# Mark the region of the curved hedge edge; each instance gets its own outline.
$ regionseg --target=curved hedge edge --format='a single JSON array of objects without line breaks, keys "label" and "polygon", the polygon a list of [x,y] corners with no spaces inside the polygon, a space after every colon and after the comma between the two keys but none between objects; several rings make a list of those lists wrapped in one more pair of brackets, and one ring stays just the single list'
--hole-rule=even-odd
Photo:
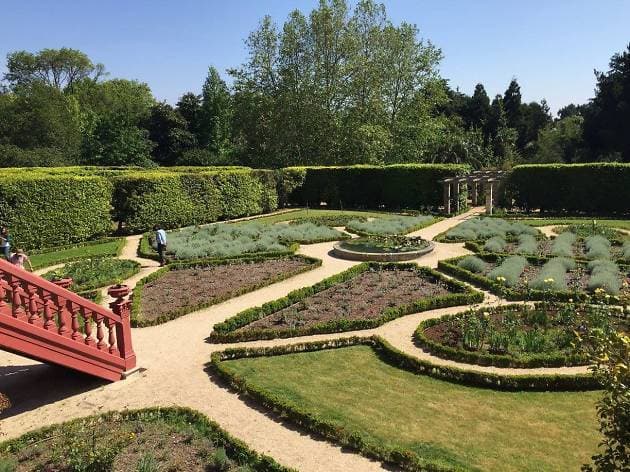
[{"label": "curved hedge edge", "polygon": [[[259,289],[264,287],[309,271],[321,266],[322,260],[306,256],[293,254],[278,256],[256,256],[214,260],[201,260],[183,263],[170,264],[156,271],[139,281],[133,290],[131,310],[131,326],[137,328],[159,325],[198,310],[221,303],[227,300]],[[149,320],[141,318],[141,304],[143,288],[145,284],[155,281],[168,271],[203,266],[224,265],[236,262],[259,262],[279,258],[299,259],[310,263],[307,266],[282,274],[267,281],[243,287],[235,292],[213,300],[182,308],[162,315],[157,318]]]},{"label": "curved hedge edge", "polygon": [[277,463],[273,458],[250,449],[245,443],[229,434],[216,423],[200,412],[184,407],[152,407],[142,409],[118,411],[112,411],[97,415],[88,416],[41,428],[27,433],[17,438],[0,443],[0,453],[17,453],[24,447],[47,439],[56,430],[63,427],[83,422],[105,420],[136,421],[140,420],[149,421],[163,420],[167,423],[183,422],[192,425],[202,432],[215,446],[225,448],[228,457],[241,461],[245,459],[256,472],[296,472]]},{"label": "curved hedge edge", "polygon": [[[465,281],[477,287],[488,291],[509,301],[548,301],[567,302],[570,300],[577,302],[590,302],[593,298],[591,295],[585,292],[556,291],[552,292],[548,292],[532,289],[522,292],[512,289],[484,276],[469,271],[458,266],[457,262],[468,256],[459,256],[454,258],[438,261],[438,270],[447,274]],[[500,255],[489,253],[477,254],[487,262],[496,262]],[[608,301],[600,296],[597,300],[606,304],[615,305],[615,299],[620,297],[612,297]],[[540,260],[536,257],[530,257],[524,256],[529,262],[535,262]]]},{"label": "curved hedge edge", "polygon": [[[568,367],[588,365],[588,360],[585,356],[575,355],[569,356],[557,354],[538,354],[517,357],[506,355],[469,351],[444,345],[427,337],[424,332],[427,328],[458,318],[462,313],[447,315],[426,320],[420,323],[413,335],[414,343],[422,349],[438,357],[459,362],[485,366],[492,366],[506,368]],[[489,309],[494,312],[508,311],[513,308],[521,306],[517,303]]]},{"label": "curved hedge edge", "polygon": [[557,375],[528,375],[512,376],[481,372],[437,365],[425,360],[418,359],[398,350],[379,336],[363,337],[353,337],[280,346],[253,348],[232,348],[212,353],[208,367],[229,384],[231,388],[250,397],[256,402],[311,432],[315,433],[332,442],[336,442],[359,452],[364,456],[399,466],[406,470],[444,471],[453,469],[426,462],[411,450],[390,448],[371,442],[359,431],[353,431],[330,422],[296,404],[288,402],[278,395],[249,383],[243,378],[230,372],[224,365],[224,361],[246,358],[282,355],[342,348],[359,345],[367,345],[373,349],[381,360],[394,367],[419,375],[426,375],[433,378],[462,385],[504,391],[578,391],[595,390],[600,388],[594,377],[589,374]]},{"label": "curved hedge edge", "polygon": [[[345,271],[327,278],[310,287],[301,288],[291,292],[287,296],[266,303],[259,307],[249,308],[222,322],[214,325],[208,340],[217,343],[275,339],[359,330],[373,329],[397,318],[414,313],[453,306],[473,304],[483,302],[484,294],[477,291],[458,281],[450,279],[427,267],[420,267],[414,263],[385,263],[365,262],[352,267]],[[424,276],[444,283],[456,293],[418,300],[397,308],[386,308],[378,318],[358,320],[333,320],[304,328],[282,329],[259,329],[247,331],[237,331],[238,329],[307,298],[317,293],[349,280],[374,267],[387,269],[412,268]]]}]

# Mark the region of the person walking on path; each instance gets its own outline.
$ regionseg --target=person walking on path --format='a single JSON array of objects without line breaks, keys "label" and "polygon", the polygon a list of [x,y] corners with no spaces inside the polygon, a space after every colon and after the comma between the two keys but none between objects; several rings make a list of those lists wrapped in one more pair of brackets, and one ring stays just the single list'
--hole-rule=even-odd
[{"label": "person walking on path", "polygon": [[27,263],[30,271],[32,272],[33,268],[31,262],[29,258],[22,249],[17,249],[16,252],[11,255],[9,259],[9,262],[18,267],[24,270],[25,263]]},{"label": "person walking on path", "polygon": [[11,244],[10,243],[10,239],[9,232],[7,227],[3,227],[0,231],[0,248],[6,260],[9,260],[11,256],[10,249]]},{"label": "person walking on path", "polygon": [[166,254],[165,256],[167,245],[167,239],[166,232],[158,225],[154,225],[155,236],[155,240],[157,245],[157,249],[160,259],[160,266],[164,266],[166,262]]}]

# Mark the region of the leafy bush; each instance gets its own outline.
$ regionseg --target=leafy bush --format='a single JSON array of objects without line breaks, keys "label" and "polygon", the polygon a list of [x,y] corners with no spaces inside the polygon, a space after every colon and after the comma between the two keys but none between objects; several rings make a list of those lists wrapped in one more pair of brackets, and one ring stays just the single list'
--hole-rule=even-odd
[{"label": "leafy bush", "polygon": [[111,258],[92,258],[70,263],[59,269],[45,273],[43,277],[48,280],[52,280],[56,278],[65,278],[69,277],[74,279],[70,289],[76,292],[83,292],[111,285],[124,280],[139,272],[140,268],[140,264],[134,261]]},{"label": "leafy bush", "polygon": [[586,255],[589,259],[610,259],[611,257],[610,249],[611,245],[610,241],[604,237],[600,235],[589,236],[585,241],[585,246],[587,250]]},{"label": "leafy bush", "polygon": [[495,236],[499,236],[505,239],[508,236],[518,236],[522,234],[528,234],[534,236],[540,235],[538,230],[522,223],[509,221],[499,218],[472,218],[461,223],[451,229],[444,235],[444,239],[451,241],[463,241],[484,240]]},{"label": "leafy bush", "polygon": [[564,257],[573,257],[573,246],[577,238],[576,234],[569,232],[563,232],[556,237],[553,241],[551,248],[551,254],[555,256]]},{"label": "leafy bush", "polygon": [[548,261],[543,265],[538,274],[529,284],[530,287],[537,290],[543,290],[562,291],[567,289],[566,274],[567,270],[575,269],[576,265],[575,261],[567,258],[558,257]]},{"label": "leafy bush", "polygon": [[378,208],[382,206],[392,209],[409,208],[419,209],[424,208],[436,208],[442,205],[442,188],[441,179],[463,175],[471,169],[465,165],[439,164],[400,164],[387,166],[369,166],[363,165],[343,167],[294,167],[282,169],[281,200],[303,206],[317,206],[323,201],[330,207]]},{"label": "leafy bush", "polygon": [[518,284],[520,276],[528,264],[527,260],[521,256],[510,256],[503,261],[500,265],[488,273],[488,277],[495,280],[505,279],[503,281],[508,287],[512,287]]},{"label": "leafy bush", "polygon": [[471,272],[476,273],[481,273],[485,271],[487,264],[483,260],[478,257],[474,256],[466,256],[457,263],[458,266]]},{"label": "leafy bush", "polygon": [[515,206],[529,210],[539,209],[543,211],[566,212],[582,212],[598,214],[607,213],[627,214],[630,210],[630,164],[618,163],[598,163],[594,164],[555,164],[521,165],[513,168],[505,182],[506,196],[509,204],[513,202]]},{"label": "leafy bush", "polygon": [[436,219],[432,216],[428,215],[412,216],[407,216],[399,215],[373,219],[372,221],[362,221],[357,219],[349,221],[346,225],[347,229],[358,234],[394,235],[407,233],[432,224]]},{"label": "leafy bush", "polygon": [[533,254],[537,253],[538,249],[538,242],[535,237],[529,234],[521,234],[518,238],[519,243],[515,250],[516,254]]},{"label": "leafy bush", "polygon": [[14,245],[27,249],[60,245],[88,240],[107,234],[111,230],[110,207],[112,192],[111,184],[105,178],[96,176],[76,176],[65,174],[48,174],[34,170],[28,172],[16,173],[0,172],[0,224],[9,227],[14,241]]},{"label": "leafy bush", "polygon": [[309,223],[305,223],[293,225],[281,224],[269,225],[253,222],[238,224],[219,224],[202,227],[190,227],[168,233],[168,250],[178,259],[204,258],[209,257],[218,258],[231,257],[254,253],[283,252],[288,250],[290,244],[295,242],[310,243],[344,239],[344,234],[334,229]]},{"label": "leafy bush", "polygon": [[595,260],[589,262],[588,267],[590,274],[587,286],[589,290],[593,291],[599,288],[604,290],[608,293],[614,295],[618,294],[621,287],[620,275],[621,275],[619,267],[613,262],[609,260]]},{"label": "leafy bush", "polygon": [[484,246],[484,250],[489,252],[500,253],[504,251],[507,243],[503,237],[499,236],[494,236],[487,240]]}]

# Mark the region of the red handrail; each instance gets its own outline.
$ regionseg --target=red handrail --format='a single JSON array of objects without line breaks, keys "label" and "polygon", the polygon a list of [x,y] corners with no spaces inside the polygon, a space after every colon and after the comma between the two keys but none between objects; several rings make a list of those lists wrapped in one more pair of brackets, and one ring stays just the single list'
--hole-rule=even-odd
[{"label": "red handrail", "polygon": [[[37,339],[37,352],[41,358],[47,343],[54,347],[51,362],[58,361],[63,355],[63,350],[72,351],[72,365],[80,364],[82,357],[88,363],[106,364],[108,369],[128,371],[135,367],[136,361],[132,347],[129,314],[130,301],[124,299],[129,290],[117,290],[114,301],[110,303],[111,311],[39,276],[30,273],[0,258],[0,321],[4,320],[4,331],[16,333],[10,340],[8,334],[5,344],[10,348],[15,350],[22,346],[24,352],[28,353],[29,335]],[[89,365],[81,370],[90,372]],[[4,344],[0,335],[0,348]]]}]

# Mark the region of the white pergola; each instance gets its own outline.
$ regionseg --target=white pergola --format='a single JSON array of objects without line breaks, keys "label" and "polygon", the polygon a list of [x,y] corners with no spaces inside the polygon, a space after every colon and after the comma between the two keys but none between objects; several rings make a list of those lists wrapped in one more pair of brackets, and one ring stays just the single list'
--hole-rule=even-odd
[{"label": "white pergola", "polygon": [[459,198],[462,183],[470,189],[471,202],[475,206],[479,204],[479,192],[483,188],[485,195],[486,214],[492,215],[493,210],[493,206],[497,201],[497,188],[499,183],[506,175],[506,171],[496,170],[491,170],[487,171],[475,171],[464,176],[445,179],[440,181],[443,185],[443,206],[445,214],[457,213],[461,210]]}]

